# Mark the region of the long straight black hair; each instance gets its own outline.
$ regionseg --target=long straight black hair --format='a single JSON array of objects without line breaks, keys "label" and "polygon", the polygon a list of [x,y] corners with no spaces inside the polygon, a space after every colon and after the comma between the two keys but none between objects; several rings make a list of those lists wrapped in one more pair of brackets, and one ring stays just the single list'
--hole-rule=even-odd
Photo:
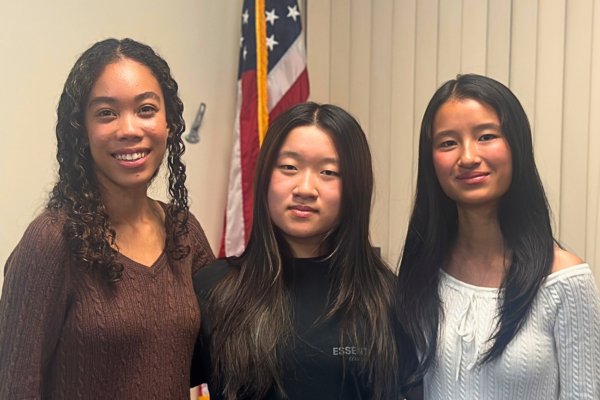
[{"label": "long straight black hair", "polygon": [[438,109],[449,100],[473,100],[492,106],[498,115],[502,131],[511,149],[513,174],[511,185],[500,201],[497,219],[507,248],[512,252],[512,261],[502,281],[498,323],[490,340],[493,344],[483,357],[480,363],[486,363],[498,358],[526,320],[534,299],[542,283],[552,269],[554,246],[549,206],[534,160],[531,130],[526,114],[518,100],[506,86],[490,78],[469,73],[447,82],[438,89],[429,103],[423,118],[420,135],[417,186],[415,200],[402,256],[396,293],[398,314],[401,324],[413,341],[420,356],[420,365],[413,379],[418,382],[435,358],[440,321],[443,317],[441,301],[438,292],[440,268],[447,262],[458,231],[458,217],[456,203],[445,194],[440,185],[433,166],[433,124]]},{"label": "long straight black hair", "polygon": [[213,322],[211,352],[216,379],[222,383],[227,399],[262,398],[273,386],[284,396],[280,373],[286,365],[284,355],[292,351],[294,337],[290,294],[285,282],[282,260],[289,250],[277,227],[272,222],[268,209],[267,195],[272,173],[281,147],[289,133],[297,127],[315,126],[330,136],[338,153],[342,186],[341,210],[338,224],[329,234],[327,240],[333,284],[329,295],[334,301],[333,309],[323,318],[329,318],[338,313],[343,316],[343,329],[357,345],[368,349],[361,372],[379,400],[397,397],[398,368],[393,322],[393,306],[394,276],[371,245],[369,237],[369,224],[373,186],[373,176],[370,151],[364,133],[355,119],[339,107],[309,102],[292,107],[273,121],[262,144],[255,170],[253,223],[246,251],[234,262],[240,266],[218,285],[210,299],[208,308]]}]

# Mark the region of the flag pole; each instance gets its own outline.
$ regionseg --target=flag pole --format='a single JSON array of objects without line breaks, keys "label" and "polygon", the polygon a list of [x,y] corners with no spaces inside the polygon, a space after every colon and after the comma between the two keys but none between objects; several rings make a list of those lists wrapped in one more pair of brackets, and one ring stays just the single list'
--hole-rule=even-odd
[{"label": "flag pole", "polygon": [[257,114],[258,116],[258,127],[259,145],[262,145],[263,140],[269,125],[269,117],[267,103],[268,89],[267,85],[268,63],[268,53],[266,41],[266,29],[265,6],[265,0],[256,0],[256,10],[255,14],[256,18],[256,35],[257,57],[257,84],[258,106]]}]

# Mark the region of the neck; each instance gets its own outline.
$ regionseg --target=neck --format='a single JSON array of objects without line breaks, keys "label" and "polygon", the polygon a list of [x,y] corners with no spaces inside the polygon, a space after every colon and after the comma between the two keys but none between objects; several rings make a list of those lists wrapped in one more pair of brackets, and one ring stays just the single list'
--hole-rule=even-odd
[{"label": "neck", "polygon": [[286,240],[292,252],[292,256],[295,258],[312,258],[319,257],[325,254],[325,251],[323,243],[321,239],[317,240],[306,240],[297,238],[289,237],[285,237]]},{"label": "neck", "polygon": [[457,205],[458,215],[458,234],[451,255],[450,261],[446,269],[449,273],[466,282],[481,286],[490,286],[497,287],[501,284],[505,271],[509,264],[504,240],[498,220],[498,209],[497,205],[482,207],[473,207],[462,205]]},{"label": "neck", "polygon": [[139,190],[118,188],[113,185],[101,185],[102,200],[110,219],[111,224],[116,228],[123,225],[135,225],[142,223],[150,218],[155,218],[156,210],[155,202],[147,196],[145,187]]}]

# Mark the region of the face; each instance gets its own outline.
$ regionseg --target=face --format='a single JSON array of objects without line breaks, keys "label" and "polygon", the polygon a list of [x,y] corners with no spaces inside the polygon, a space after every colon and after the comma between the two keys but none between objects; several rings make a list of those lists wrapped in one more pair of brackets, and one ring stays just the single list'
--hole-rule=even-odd
[{"label": "face", "polygon": [[168,132],[163,95],[159,83],[148,68],[132,60],[124,59],[108,65],[103,70],[92,88],[85,110],[85,124],[95,173],[102,186],[110,191],[117,188],[146,190],[148,184],[160,165],[165,154]]},{"label": "face", "polygon": [[268,193],[268,207],[270,216],[274,224],[283,232],[284,236],[297,255],[295,246],[310,245],[319,246],[328,231],[336,226],[340,212],[342,182],[339,172],[339,158],[333,142],[329,135],[314,126],[297,127],[289,133],[279,152],[271,178]]},{"label": "face", "polygon": [[509,188],[512,180],[512,159],[509,145],[500,127],[498,115],[490,105],[473,100],[450,100],[440,107],[434,119],[433,134],[433,162],[437,177],[444,192],[459,205],[473,205],[496,204]]}]

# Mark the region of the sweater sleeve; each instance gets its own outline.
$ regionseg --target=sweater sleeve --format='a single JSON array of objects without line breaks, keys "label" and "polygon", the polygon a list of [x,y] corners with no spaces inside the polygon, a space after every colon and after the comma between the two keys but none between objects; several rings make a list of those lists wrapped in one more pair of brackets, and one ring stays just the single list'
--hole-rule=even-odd
[{"label": "sweater sleeve", "polygon": [[570,277],[556,287],[557,291],[555,295],[558,299],[559,303],[554,332],[558,358],[560,400],[567,400],[600,399],[600,296],[592,275],[589,273]]},{"label": "sweater sleeve", "polygon": [[209,243],[201,226],[196,218],[190,213],[188,223],[191,236],[192,249],[191,249],[193,257],[192,274],[194,274],[201,268],[208,263],[214,260],[215,258]]},{"label": "sweater sleeve", "polygon": [[5,267],[5,278],[0,306],[0,398],[5,400],[14,399],[41,399],[44,376],[60,336],[66,309],[68,286],[68,254],[59,225],[47,212],[36,219],[27,229],[22,239],[9,258]]}]

